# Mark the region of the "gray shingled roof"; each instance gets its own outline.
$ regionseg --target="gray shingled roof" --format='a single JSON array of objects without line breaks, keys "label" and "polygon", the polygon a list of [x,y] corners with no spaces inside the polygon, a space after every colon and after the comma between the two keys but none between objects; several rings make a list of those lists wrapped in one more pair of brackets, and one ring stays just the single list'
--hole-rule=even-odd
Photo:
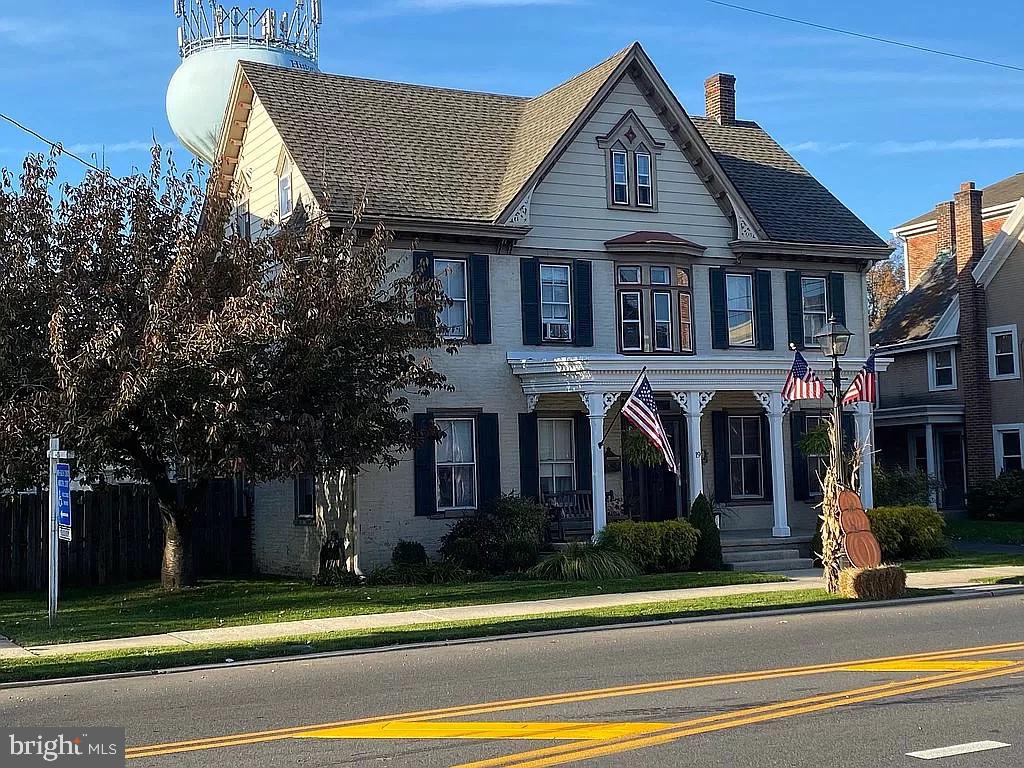
[{"label": "gray shingled roof", "polygon": [[879,326],[871,335],[871,344],[884,345],[924,339],[932,332],[947,309],[957,295],[957,287],[954,255],[950,252],[939,255],[923,273],[914,288],[902,297],[887,313]]},{"label": "gray shingled roof", "polygon": [[[242,62],[243,71],[281,134],[292,157],[321,204],[333,211],[349,211],[366,191],[371,195],[369,214],[493,224],[624,61],[639,45],[634,44],[580,75],[533,99],[356,78]],[[692,119],[727,175],[772,240],[776,241],[881,247],[885,243],[753,122],[722,126],[705,118]]]},{"label": "gray shingled roof", "polygon": [[790,155],[755,122],[738,120],[735,124],[722,125],[706,117],[691,117],[694,123],[715,155],[719,163],[771,239],[780,242],[823,243],[857,246],[883,247],[887,244],[881,239]]},{"label": "gray shingled roof", "polygon": [[[1024,172],[1019,172],[982,189],[982,208],[987,208],[1018,201],[1024,196]],[[933,209],[898,226],[897,229],[933,220],[936,216]]]}]

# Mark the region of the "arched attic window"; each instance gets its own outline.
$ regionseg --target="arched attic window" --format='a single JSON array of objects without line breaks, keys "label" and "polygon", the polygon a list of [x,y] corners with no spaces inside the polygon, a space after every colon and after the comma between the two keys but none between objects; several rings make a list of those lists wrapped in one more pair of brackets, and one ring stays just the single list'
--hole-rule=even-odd
[{"label": "arched attic window", "polygon": [[606,161],[608,207],[612,209],[625,209],[653,211],[657,209],[657,179],[656,158],[664,148],[664,144],[655,140],[634,111],[628,110],[610,133],[597,139],[598,144],[604,152]]}]

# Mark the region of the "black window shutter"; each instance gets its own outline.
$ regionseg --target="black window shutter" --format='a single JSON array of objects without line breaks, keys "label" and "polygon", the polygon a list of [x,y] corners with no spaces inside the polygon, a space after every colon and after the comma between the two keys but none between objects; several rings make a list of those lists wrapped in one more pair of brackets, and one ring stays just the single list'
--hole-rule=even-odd
[{"label": "black window shutter", "polygon": [[498,415],[491,413],[482,413],[477,417],[478,470],[479,504],[484,505],[501,495],[499,430]]},{"label": "black window shutter", "polygon": [[844,447],[844,451],[851,451],[856,443],[855,421],[853,413],[849,412],[843,412],[841,422]]},{"label": "black window shutter", "polygon": [[586,414],[578,413],[574,416],[574,422],[576,458],[576,490],[588,491],[592,490],[592,460],[589,418]]},{"label": "black window shutter", "polygon": [[774,490],[773,486],[772,459],[770,435],[770,427],[767,415],[762,415],[760,420],[761,434],[762,470],[764,497],[767,501],[772,499]]},{"label": "black window shutter", "polygon": [[536,413],[520,413],[519,419],[520,494],[526,498],[539,499],[539,465],[538,442],[538,422]]},{"label": "black window shutter", "polygon": [[[433,252],[425,251],[413,251],[413,273],[417,280],[425,281],[434,278]],[[415,312],[415,323],[418,328],[429,328],[436,324],[437,320],[436,314],[426,308],[418,308]]]},{"label": "black window shutter", "polygon": [[799,349],[804,349],[803,315],[802,298],[801,275],[800,271],[787,271],[786,276],[787,314],[789,334],[789,343]]},{"label": "black window shutter", "polygon": [[828,289],[828,307],[830,314],[835,316],[836,320],[844,325],[846,324],[845,276],[843,272],[829,272]]},{"label": "black window shutter", "polygon": [[594,346],[593,309],[592,270],[591,262],[586,260],[573,260],[573,279],[574,345],[582,347]]},{"label": "black window shutter", "polygon": [[757,345],[759,350],[775,350],[772,292],[772,273],[768,270],[755,270],[757,313]]},{"label": "black window shutter", "polygon": [[523,339],[523,343],[527,345],[539,345],[541,341],[541,318],[539,272],[539,260],[532,258],[525,258],[520,260],[521,276],[521,296]]},{"label": "black window shutter", "polygon": [[710,290],[712,333],[712,348],[717,349],[729,349],[729,337],[727,303],[726,286],[726,272],[724,268],[712,268],[710,272]]},{"label": "black window shutter", "polygon": [[[427,516],[437,513],[436,492],[435,459],[436,442],[428,436],[414,451],[414,471],[415,515],[420,516]],[[426,432],[433,425],[433,418],[428,414],[414,414],[413,421],[415,429],[420,433]]]},{"label": "black window shutter", "polygon": [[491,333],[489,278],[489,257],[485,254],[470,255],[469,262],[471,306],[470,318],[471,332],[471,341],[475,344],[490,344],[492,340]]},{"label": "black window shutter", "polygon": [[808,465],[806,457],[800,447],[801,442],[806,434],[806,414],[798,411],[792,413],[790,422],[791,430],[791,444],[794,498],[798,500],[806,500],[810,497],[808,481]]},{"label": "black window shutter", "polygon": [[731,500],[729,444],[729,432],[728,411],[714,411],[712,415],[712,447],[714,458],[714,493],[716,501],[727,502]]}]

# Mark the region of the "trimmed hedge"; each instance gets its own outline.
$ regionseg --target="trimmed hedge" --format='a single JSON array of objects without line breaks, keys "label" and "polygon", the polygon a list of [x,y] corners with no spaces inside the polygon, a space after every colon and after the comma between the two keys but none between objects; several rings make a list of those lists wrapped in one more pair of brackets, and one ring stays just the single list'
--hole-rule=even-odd
[{"label": "trimmed hedge", "polygon": [[640,522],[623,521],[609,524],[600,534],[600,544],[622,551],[643,573],[681,572],[688,570],[695,554],[700,535],[696,528],[684,521]]},{"label": "trimmed hedge", "polygon": [[967,492],[967,510],[970,517],[977,520],[991,520],[1015,522],[1024,522],[1024,472],[1018,471],[1004,472],[995,480],[972,486]]},{"label": "trimmed hedge", "polygon": [[939,512],[927,506],[910,506],[906,507],[882,507],[866,510],[871,524],[871,529],[881,548],[883,560],[888,562],[937,558],[949,555],[950,548],[945,531],[945,520]]},{"label": "trimmed hedge", "polygon": [[458,520],[442,538],[440,552],[442,559],[453,564],[462,570],[499,575],[524,571],[535,565],[540,558],[540,552],[547,515],[545,507],[531,500],[512,493],[495,498],[472,516]]}]

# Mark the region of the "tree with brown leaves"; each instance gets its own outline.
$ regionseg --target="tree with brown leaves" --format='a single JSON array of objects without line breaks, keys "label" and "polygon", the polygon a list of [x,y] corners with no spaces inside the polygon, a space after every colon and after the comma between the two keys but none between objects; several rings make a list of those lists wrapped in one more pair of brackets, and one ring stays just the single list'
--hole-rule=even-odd
[{"label": "tree with brown leaves", "polygon": [[888,312],[905,293],[905,263],[902,249],[898,249],[887,259],[876,264],[868,271],[866,280],[868,293],[869,319],[871,329],[875,329]]},{"label": "tree with brown leaves", "polygon": [[354,226],[339,234],[311,217],[304,227],[264,232],[250,241],[231,231],[227,200],[203,195],[204,184],[195,168],[179,173],[156,147],[150,172],[120,179],[94,172],[53,199],[56,159],[30,155],[18,181],[5,171],[0,186],[0,484],[11,489],[44,481],[46,436],[57,433],[76,454],[79,472],[87,479],[110,473],[148,483],[156,494],[164,523],[163,586],[172,590],[195,583],[191,530],[210,479],[243,471],[254,483],[305,472],[355,471],[366,465],[394,465],[397,456],[421,441],[408,416],[409,398],[445,387],[444,378],[431,364],[429,352],[448,347],[437,324],[413,322],[416,312],[437,313],[446,303],[440,284],[397,273],[390,234],[382,228],[361,235]]}]

